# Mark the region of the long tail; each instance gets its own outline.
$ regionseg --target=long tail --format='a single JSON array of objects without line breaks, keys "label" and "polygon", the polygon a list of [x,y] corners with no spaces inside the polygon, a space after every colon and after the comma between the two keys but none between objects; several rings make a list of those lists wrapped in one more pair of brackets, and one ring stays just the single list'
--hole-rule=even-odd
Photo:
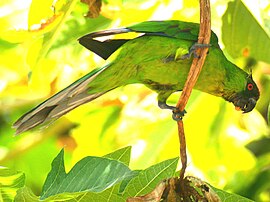
[{"label": "long tail", "polygon": [[76,81],[61,91],[45,101],[19,118],[13,125],[16,130],[16,135],[31,129],[39,125],[43,125],[57,119],[70,111],[83,104],[91,101],[102,95],[112,89],[106,89],[102,92],[94,93],[95,94],[88,93],[89,89],[89,83],[93,81],[106,67],[102,67],[104,68],[94,70],[80,79]]}]

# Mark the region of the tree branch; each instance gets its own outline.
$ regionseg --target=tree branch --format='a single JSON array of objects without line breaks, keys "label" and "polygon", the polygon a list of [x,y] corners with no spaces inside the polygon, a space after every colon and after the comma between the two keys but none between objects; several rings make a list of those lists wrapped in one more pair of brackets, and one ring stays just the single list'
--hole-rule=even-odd
[{"label": "tree branch", "polygon": [[[180,97],[176,106],[180,111],[184,111],[186,105],[190,96],[192,89],[194,86],[198,78],[202,68],[207,55],[208,47],[204,48],[198,48],[195,53],[199,56],[198,58],[194,58],[188,75],[187,80],[184,86],[183,91]],[[198,39],[198,43],[201,44],[209,44],[211,35],[211,19],[210,4],[210,0],[200,0],[200,29]],[[180,155],[181,159],[182,167],[180,174],[180,179],[181,181],[184,177],[185,172],[187,165],[186,144],[183,121],[181,120],[177,122],[178,128],[178,133],[180,144]]]}]

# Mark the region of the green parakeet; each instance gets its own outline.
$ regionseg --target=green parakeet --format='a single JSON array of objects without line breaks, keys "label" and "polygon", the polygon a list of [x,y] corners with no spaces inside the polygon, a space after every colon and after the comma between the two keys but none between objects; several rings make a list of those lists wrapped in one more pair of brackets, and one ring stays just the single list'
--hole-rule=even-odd
[{"label": "green parakeet", "polygon": [[[79,43],[97,54],[104,59],[108,58],[112,55],[113,59],[110,63],[103,67],[94,70],[59,92],[19,118],[13,126],[16,130],[16,134],[21,133],[41,124],[43,125],[62,116],[70,111],[83,104],[91,101],[99,97],[107,92],[120,86],[137,83],[141,83],[158,93],[158,103],[161,108],[165,108],[174,109],[166,104],[167,98],[174,92],[182,90],[185,82],[193,59],[191,56],[193,45],[197,40],[199,29],[199,24],[194,23],[170,20],[172,21],[149,21],[140,23],[129,27],[102,31],[88,34],[79,39]],[[212,31],[211,38],[211,46],[202,71],[194,88],[201,91],[223,98],[228,101],[231,102],[245,113],[250,111],[254,108],[259,97],[259,91],[251,76],[241,69],[226,59],[218,44],[217,36]],[[140,36],[130,39],[112,39],[101,41],[94,39],[99,37],[125,33],[133,32],[140,33]]]}]

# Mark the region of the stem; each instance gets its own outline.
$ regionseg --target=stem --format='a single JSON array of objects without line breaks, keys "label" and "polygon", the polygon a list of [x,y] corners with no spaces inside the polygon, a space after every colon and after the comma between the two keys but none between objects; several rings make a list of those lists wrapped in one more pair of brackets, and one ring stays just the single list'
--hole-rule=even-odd
[{"label": "stem", "polygon": [[184,131],[183,121],[179,121],[177,122],[178,128],[178,135],[180,143],[180,155],[182,167],[180,173],[180,179],[181,181],[184,177],[185,172],[187,165],[187,160],[186,147],[186,143]]},{"label": "stem", "polygon": [[[208,47],[204,48],[198,48],[195,53],[199,56],[198,58],[194,58],[188,75],[187,80],[184,86],[183,91],[180,97],[176,106],[180,111],[184,110],[190,96],[192,90],[198,78],[202,68],[207,55]],[[210,4],[210,0],[200,0],[200,29],[198,39],[198,43],[205,44],[209,44],[211,35],[211,19]],[[185,172],[187,165],[186,142],[185,138],[183,121],[181,120],[177,122],[178,128],[178,133],[180,145],[180,155],[181,159],[182,167],[180,174],[180,181],[182,181],[184,177]]]}]

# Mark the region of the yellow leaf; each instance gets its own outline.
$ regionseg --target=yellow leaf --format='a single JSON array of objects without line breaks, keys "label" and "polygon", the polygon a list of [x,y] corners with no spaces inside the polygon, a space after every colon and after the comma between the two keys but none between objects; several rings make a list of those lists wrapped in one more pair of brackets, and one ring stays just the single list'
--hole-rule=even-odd
[{"label": "yellow leaf", "polygon": [[52,6],[54,1],[55,0],[32,0],[28,15],[28,28],[30,29],[32,25],[39,24],[43,21],[41,20],[45,20],[49,18],[54,15],[54,11]]}]

